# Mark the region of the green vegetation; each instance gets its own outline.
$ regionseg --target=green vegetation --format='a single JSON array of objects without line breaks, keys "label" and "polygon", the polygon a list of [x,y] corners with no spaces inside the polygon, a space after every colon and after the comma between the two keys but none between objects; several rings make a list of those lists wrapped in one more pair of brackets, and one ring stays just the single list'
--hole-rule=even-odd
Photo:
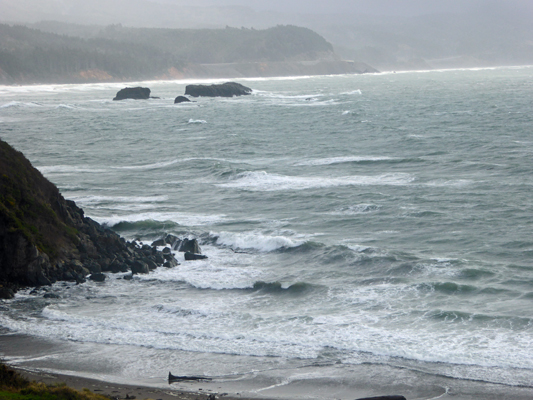
[{"label": "green vegetation", "polygon": [[323,54],[333,52],[332,46],[322,37],[309,29],[292,26],[278,26],[264,30],[227,28],[223,29],[169,29],[127,28],[117,24],[102,28],[85,38],[57,34],[15,25],[0,24],[0,77],[15,82],[55,82],[59,81],[80,82],[87,81],[149,79],[166,76],[172,70],[180,71],[194,64],[285,61],[318,59]]},{"label": "green vegetation", "polygon": [[64,385],[52,386],[48,386],[42,383],[31,382],[23,377],[18,373],[4,364],[0,364],[0,399],[5,400],[109,400],[109,398],[101,395],[96,394],[85,388],[81,393]]},{"label": "green vegetation", "polygon": [[58,255],[58,246],[68,242],[76,244],[77,240],[75,229],[67,226],[52,208],[52,204],[59,204],[60,194],[56,187],[42,176],[21,153],[16,151],[8,144],[0,140],[0,225],[9,233],[20,233],[30,242],[52,259]]}]

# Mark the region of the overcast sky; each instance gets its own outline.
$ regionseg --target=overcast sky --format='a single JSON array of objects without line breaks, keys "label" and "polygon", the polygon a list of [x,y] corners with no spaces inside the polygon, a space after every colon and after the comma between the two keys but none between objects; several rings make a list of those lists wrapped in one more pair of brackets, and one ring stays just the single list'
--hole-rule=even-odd
[{"label": "overcast sky", "polygon": [[426,14],[448,12],[466,12],[481,8],[486,9],[513,9],[533,13],[533,0],[325,0],[246,0],[196,0],[192,2],[185,0],[151,0],[163,2],[196,5],[214,5],[223,6],[236,5],[247,6],[259,10],[277,11],[284,13],[313,13],[317,14],[330,13],[346,13],[412,16]]}]

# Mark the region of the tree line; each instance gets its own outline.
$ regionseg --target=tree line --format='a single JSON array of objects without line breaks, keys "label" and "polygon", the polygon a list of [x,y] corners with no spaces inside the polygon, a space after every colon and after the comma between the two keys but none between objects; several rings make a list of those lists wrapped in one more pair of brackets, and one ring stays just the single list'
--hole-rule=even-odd
[{"label": "tree line", "polygon": [[81,73],[85,71],[99,71],[116,80],[149,79],[164,75],[172,68],[179,70],[197,64],[248,62],[268,62],[318,59],[321,55],[333,53],[332,46],[322,37],[309,29],[292,26],[278,26],[263,30],[230,28],[222,29],[175,29],[131,28],[114,25],[100,28],[95,34],[87,38],[53,33],[18,25],[0,24],[0,76],[7,77],[14,82],[74,82],[87,80]]}]

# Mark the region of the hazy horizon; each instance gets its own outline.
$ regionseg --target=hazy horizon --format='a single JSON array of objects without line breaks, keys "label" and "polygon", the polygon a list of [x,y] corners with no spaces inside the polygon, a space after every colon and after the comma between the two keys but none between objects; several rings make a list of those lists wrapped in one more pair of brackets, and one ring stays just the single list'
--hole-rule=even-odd
[{"label": "hazy horizon", "polygon": [[[0,0],[0,22],[34,24],[44,20],[87,25],[102,25],[121,24],[128,27],[167,28],[223,28],[227,26],[262,29],[274,26],[291,24],[312,29],[321,35],[334,46],[336,52],[343,58],[365,62],[379,69],[421,69],[533,64],[533,2],[529,0],[352,0],[308,1],[298,0],[274,0],[267,2],[254,0],[114,0]],[[81,30],[49,26],[37,28],[69,35],[82,35]]]},{"label": "hazy horizon", "polygon": [[238,5],[261,11],[272,11],[280,13],[303,14],[337,14],[342,13],[393,16],[414,16],[439,13],[460,13],[471,12],[481,8],[503,10],[510,10],[533,13],[533,3],[528,0],[512,0],[508,1],[494,0],[438,0],[429,2],[425,0],[332,0],[328,1],[282,0],[273,0],[266,2],[259,0],[198,0],[193,3],[182,0],[148,0],[154,2],[180,5],[211,6],[225,7]]}]

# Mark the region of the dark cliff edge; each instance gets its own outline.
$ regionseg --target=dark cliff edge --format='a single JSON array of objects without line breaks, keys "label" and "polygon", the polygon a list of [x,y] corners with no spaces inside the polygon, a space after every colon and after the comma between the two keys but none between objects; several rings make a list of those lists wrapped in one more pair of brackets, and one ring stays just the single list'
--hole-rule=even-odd
[{"label": "dark cliff edge", "polygon": [[0,139],[0,298],[11,298],[18,289],[25,287],[44,286],[59,281],[84,282],[88,275],[109,271],[118,272],[146,273],[164,264],[168,267],[178,265],[172,255],[164,254],[153,247],[146,245],[141,247],[135,243],[128,242],[112,231],[85,216],[83,210],[72,201],[65,200],[56,186],[46,179],[24,156]]}]

